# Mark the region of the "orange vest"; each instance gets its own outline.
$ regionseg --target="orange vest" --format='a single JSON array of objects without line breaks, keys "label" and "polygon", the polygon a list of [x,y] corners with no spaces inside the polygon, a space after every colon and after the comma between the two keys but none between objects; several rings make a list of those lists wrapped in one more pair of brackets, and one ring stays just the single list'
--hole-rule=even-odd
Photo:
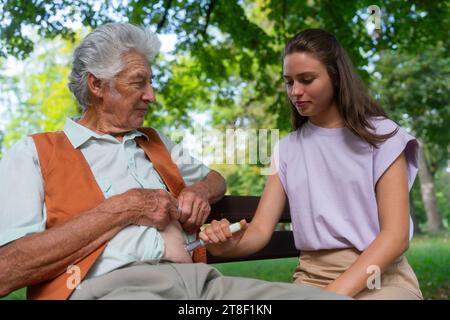
[{"label": "orange vest", "polygon": [[[37,151],[44,183],[45,202],[47,214],[46,228],[51,228],[68,220],[77,215],[95,207],[105,200],[103,195],[81,151],[73,147],[64,132],[41,133],[32,135]],[[171,193],[177,197],[185,185],[178,168],[172,160],[168,151],[155,130],[150,128],[141,128],[138,130],[149,136],[148,140],[143,137],[137,137],[136,141],[151,161],[155,169],[161,177]],[[28,287],[27,294],[27,299],[54,299],[63,300],[69,297],[73,289],[69,289],[67,282],[72,275],[65,272],[52,279],[36,285]],[[79,261],[72,261],[79,267],[81,281],[85,276],[105,247],[106,243]],[[194,262],[206,262],[206,250],[202,248],[194,253]]]}]

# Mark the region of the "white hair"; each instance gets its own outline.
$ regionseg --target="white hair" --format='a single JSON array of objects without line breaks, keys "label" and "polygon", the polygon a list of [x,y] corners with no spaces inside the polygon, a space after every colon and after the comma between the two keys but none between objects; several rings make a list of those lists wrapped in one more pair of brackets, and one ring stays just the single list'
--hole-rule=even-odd
[{"label": "white hair", "polygon": [[97,28],[86,36],[80,45],[75,49],[72,69],[69,79],[68,87],[74,95],[83,111],[87,110],[90,98],[87,81],[89,73],[93,74],[96,78],[104,80],[111,80],[125,68],[122,58],[124,54],[131,51],[135,51],[141,54],[151,62],[160,50],[161,43],[156,34],[147,29],[127,23],[108,23]]}]

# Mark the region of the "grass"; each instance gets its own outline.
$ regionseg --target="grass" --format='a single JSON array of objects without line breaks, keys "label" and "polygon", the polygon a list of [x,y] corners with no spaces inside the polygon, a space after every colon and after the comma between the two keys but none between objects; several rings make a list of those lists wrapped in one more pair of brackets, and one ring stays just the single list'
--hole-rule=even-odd
[{"label": "grass", "polygon": [[417,276],[425,299],[442,299],[449,300],[450,296],[450,233],[444,233],[439,235],[422,235],[415,237],[411,243],[410,248],[406,253],[406,256]]},{"label": "grass", "polygon": [[24,300],[26,297],[26,288],[22,288],[20,289],[15,291],[10,294],[2,299],[0,297],[0,300]]},{"label": "grass", "polygon": [[[419,280],[420,286],[425,299],[440,300],[449,300],[450,296],[450,233],[442,233],[437,235],[421,235],[415,236],[406,255]],[[293,273],[297,264],[298,258],[288,258],[284,259],[268,260],[218,264],[213,265],[225,275],[255,278],[272,281],[291,282]],[[25,289],[23,288],[10,294],[5,299],[19,300],[25,298]]]}]

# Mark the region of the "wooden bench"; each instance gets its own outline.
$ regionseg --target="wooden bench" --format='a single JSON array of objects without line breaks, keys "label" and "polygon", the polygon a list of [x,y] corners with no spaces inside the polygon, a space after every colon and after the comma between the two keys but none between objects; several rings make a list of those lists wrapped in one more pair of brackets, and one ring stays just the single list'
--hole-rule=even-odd
[{"label": "wooden bench", "polygon": [[[269,243],[261,250],[253,255],[237,258],[228,258],[214,257],[208,253],[207,258],[208,264],[215,263],[234,262],[241,261],[295,257],[299,257],[299,251],[295,248],[293,235],[292,231],[275,231]],[[237,222],[244,218],[249,222],[251,221],[258,205],[260,197],[256,196],[224,196],[221,200],[212,206],[208,222],[212,221],[213,219],[218,220],[225,218],[232,222]],[[288,205],[286,205],[279,221],[281,223],[290,223],[291,219]]]}]

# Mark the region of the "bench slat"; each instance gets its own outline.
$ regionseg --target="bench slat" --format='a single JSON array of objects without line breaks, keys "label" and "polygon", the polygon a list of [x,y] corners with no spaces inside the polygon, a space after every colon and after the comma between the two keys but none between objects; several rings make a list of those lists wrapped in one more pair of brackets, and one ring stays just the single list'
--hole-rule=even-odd
[{"label": "bench slat", "polygon": [[213,256],[208,253],[207,258],[208,264],[215,263],[233,262],[255,260],[269,259],[273,259],[291,257],[299,257],[299,251],[295,248],[293,235],[291,231],[275,231],[270,241],[267,246],[260,251],[255,254],[249,256],[237,258],[229,258],[217,257]]},{"label": "bench slat", "polygon": [[[255,254],[249,256],[237,258],[231,258],[215,257],[207,253],[207,263],[218,263],[244,261],[254,260],[271,259],[290,257],[299,257],[299,252],[295,247],[293,235],[292,231],[275,231],[269,243],[261,250]],[[249,222],[251,222],[260,200],[259,196],[224,196],[222,199],[211,207],[211,212],[208,218],[207,222],[214,220],[220,220],[226,217],[231,223],[240,221],[241,219],[245,219]],[[290,223],[291,221],[288,202],[287,202],[279,222],[284,223]]]},{"label": "bench slat", "polygon": [[[255,196],[224,196],[220,201],[212,205],[211,209],[211,213],[209,217],[207,222],[214,220],[220,220],[223,218],[227,218],[231,222],[236,222],[245,219],[250,222],[257,208],[260,198],[261,197]],[[284,223],[290,223],[291,221],[289,209],[289,205],[286,204],[279,222]]]}]

